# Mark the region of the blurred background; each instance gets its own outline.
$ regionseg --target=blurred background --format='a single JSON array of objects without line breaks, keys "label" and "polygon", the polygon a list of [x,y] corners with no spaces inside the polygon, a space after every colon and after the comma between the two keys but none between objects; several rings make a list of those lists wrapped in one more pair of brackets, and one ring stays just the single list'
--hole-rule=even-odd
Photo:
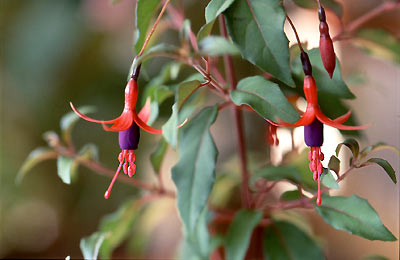
[{"label": "blurred background", "polygon": [[[140,191],[122,183],[117,183],[112,195],[112,199],[104,200],[102,195],[110,180],[83,167],[79,167],[79,177],[70,185],[63,184],[57,175],[56,160],[49,160],[32,169],[25,177],[20,185],[15,184],[16,174],[29,153],[35,148],[46,144],[41,135],[48,130],[60,131],[59,121],[62,115],[70,111],[68,102],[73,101],[77,106],[90,105],[97,107],[97,118],[114,118],[122,109],[122,92],[133,56],[134,0],[123,0],[114,5],[108,0],[0,0],[1,57],[0,62],[1,105],[0,182],[0,258],[81,258],[79,239],[96,231],[102,216],[116,210],[121,203]],[[348,102],[361,123],[372,122],[372,127],[366,130],[363,146],[381,141],[400,148],[400,65],[377,56],[372,57],[354,46],[349,40],[334,44],[340,60],[344,77],[358,99]],[[173,201],[165,200],[151,205],[142,227],[147,232],[139,231],[116,252],[119,259],[134,256],[145,258],[161,258],[176,256],[176,249],[179,245],[180,225]],[[355,193],[368,200],[380,215],[383,223],[399,238],[399,186],[392,183],[377,165],[358,170],[343,183],[338,194],[349,195]],[[335,230],[323,222],[320,217],[307,211],[307,215],[329,259],[357,259],[369,254],[381,254],[393,259],[398,259],[399,243],[371,241]],[[119,150],[116,133],[104,132],[100,126],[80,121],[73,131],[73,140],[77,148],[87,143],[95,143],[99,148],[99,157],[101,162],[112,169],[116,166]],[[316,12],[296,7],[288,3],[288,10],[302,38],[307,40],[310,48],[317,46],[319,39]],[[224,132],[231,117],[230,111],[224,111],[215,126],[213,131],[223,164],[236,144]],[[139,178],[152,178],[147,172],[152,170],[147,156],[155,150],[158,139],[143,133],[137,160]],[[377,0],[342,1],[345,24],[382,2]],[[184,4],[186,16],[191,20],[193,31],[197,32],[205,22],[203,10],[208,1],[186,0]],[[385,27],[400,36],[400,9],[377,17],[366,25],[372,27]],[[246,119],[250,149],[260,149],[257,137],[263,136],[264,129],[258,119],[251,117]],[[375,155],[388,160],[398,173],[400,160],[392,151],[382,151]],[[340,29],[339,21],[328,13],[331,35],[335,35]],[[170,151],[163,167],[166,171],[177,161],[176,154]],[[162,63],[154,63],[148,71],[148,79],[160,72]],[[335,139],[326,141],[333,146],[343,139],[335,130],[327,129]],[[333,154],[334,146],[323,147],[325,155]],[[170,110],[160,115],[167,120]],[[167,36],[160,40],[169,40],[177,35]],[[363,79],[362,84],[355,79],[354,75]],[[288,35],[290,42],[294,40],[289,30]],[[342,159],[349,155],[342,151]],[[257,128],[249,127],[254,123]]]}]

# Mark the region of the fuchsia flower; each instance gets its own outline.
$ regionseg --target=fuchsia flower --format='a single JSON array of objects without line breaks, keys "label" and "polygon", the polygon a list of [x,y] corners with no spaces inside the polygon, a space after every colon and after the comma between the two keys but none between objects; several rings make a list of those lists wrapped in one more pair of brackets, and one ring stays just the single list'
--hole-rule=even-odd
[{"label": "fuchsia flower", "polygon": [[[162,131],[151,127],[146,124],[150,115],[150,103],[149,99],[138,115],[136,109],[138,90],[137,80],[140,69],[140,64],[134,72],[125,89],[125,100],[123,112],[118,118],[106,121],[93,119],[81,113],[75,108],[71,102],[70,103],[71,108],[78,116],[87,121],[98,123],[101,123],[106,131],[112,131],[119,132],[119,144],[122,151],[121,152],[118,157],[119,162],[120,162],[116,172],[104,196],[106,199],[109,198],[112,187],[122,167],[124,172],[131,177],[135,174],[136,169],[134,152],[138,147],[140,136],[140,128],[152,134],[162,134]],[[105,124],[113,124],[110,128]],[[178,126],[179,127],[184,126],[182,125]]]},{"label": "fuchsia flower", "polygon": [[267,120],[267,121],[276,126],[295,127],[304,126],[304,136],[306,145],[312,148],[309,154],[309,158],[310,162],[309,167],[313,174],[314,181],[318,179],[318,192],[317,205],[321,204],[320,174],[321,176],[323,169],[321,161],[325,158],[321,151],[321,147],[323,143],[323,128],[324,124],[341,130],[358,130],[367,128],[369,125],[359,126],[351,126],[343,125],[343,123],[347,121],[351,114],[351,111],[333,120],[323,114],[319,106],[317,96],[317,89],[315,81],[312,75],[312,68],[307,54],[302,51],[301,54],[301,58],[305,75],[303,87],[305,96],[307,103],[306,112],[301,116],[300,120],[293,124],[281,121],[277,123]]}]

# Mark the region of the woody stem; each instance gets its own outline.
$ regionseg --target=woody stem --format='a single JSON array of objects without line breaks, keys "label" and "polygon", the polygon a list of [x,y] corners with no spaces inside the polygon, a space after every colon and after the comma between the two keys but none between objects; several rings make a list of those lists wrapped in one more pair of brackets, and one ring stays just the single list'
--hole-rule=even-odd
[{"label": "woody stem", "polygon": [[[244,135],[243,118],[242,112],[238,106],[233,106],[233,110],[237,136],[238,146],[238,151],[240,162],[241,174],[242,178],[241,189],[242,204],[249,209],[250,205],[249,179],[249,174],[247,164],[246,151],[246,147]],[[231,90],[235,90],[237,85],[234,68],[232,57],[228,55],[225,55],[224,58],[225,72],[229,82]],[[220,31],[222,35],[226,38],[228,38],[228,35],[224,17],[220,14],[219,19]]]},{"label": "woody stem", "polygon": [[371,10],[354,20],[350,23],[348,24],[346,29],[345,29],[333,38],[332,40],[335,41],[343,39],[346,34],[351,34],[358,30],[361,27],[366,23],[384,12],[400,8],[400,3],[398,2],[394,2],[384,1],[382,4]]}]

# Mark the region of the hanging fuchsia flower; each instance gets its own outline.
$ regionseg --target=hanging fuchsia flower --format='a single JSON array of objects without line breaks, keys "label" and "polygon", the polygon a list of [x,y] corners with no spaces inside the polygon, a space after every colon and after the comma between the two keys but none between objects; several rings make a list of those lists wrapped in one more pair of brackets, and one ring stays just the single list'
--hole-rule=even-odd
[{"label": "hanging fuchsia flower", "polygon": [[[78,116],[87,121],[98,123],[101,123],[106,131],[114,131],[119,132],[119,144],[122,151],[121,152],[118,157],[120,163],[116,172],[104,196],[107,199],[110,195],[111,190],[116,179],[122,167],[125,174],[128,174],[131,178],[135,173],[136,168],[135,161],[135,156],[134,152],[138,147],[140,136],[140,128],[152,134],[162,134],[162,131],[151,127],[146,124],[150,115],[150,103],[149,99],[138,115],[136,109],[138,90],[137,80],[140,70],[140,64],[134,72],[125,89],[125,100],[123,112],[118,118],[106,121],[93,119],[81,113],[70,103],[72,109]],[[113,124],[110,128],[105,124]],[[179,127],[184,126],[182,125],[178,126]]]},{"label": "hanging fuchsia flower", "polygon": [[272,124],[276,126],[295,127],[304,126],[304,136],[306,145],[312,148],[309,154],[310,163],[309,166],[313,174],[314,181],[318,179],[318,192],[317,205],[321,204],[320,174],[321,176],[323,169],[321,161],[325,158],[321,151],[321,147],[323,143],[323,128],[324,124],[341,130],[358,130],[367,128],[369,126],[351,126],[343,125],[343,123],[347,121],[351,114],[351,111],[333,120],[324,115],[319,106],[317,96],[317,89],[315,81],[312,75],[312,68],[307,54],[302,51],[301,58],[305,75],[303,86],[305,96],[307,103],[306,112],[301,116],[300,120],[293,124],[281,121],[277,123],[267,120]]}]

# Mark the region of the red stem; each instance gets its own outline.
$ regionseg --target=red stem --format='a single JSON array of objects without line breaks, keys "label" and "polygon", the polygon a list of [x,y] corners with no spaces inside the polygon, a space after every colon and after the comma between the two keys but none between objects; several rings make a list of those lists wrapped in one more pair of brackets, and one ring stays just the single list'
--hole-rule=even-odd
[{"label": "red stem", "polygon": [[352,34],[366,23],[384,12],[396,9],[396,8],[400,8],[400,3],[398,2],[394,2],[384,1],[382,4],[362,15],[348,24],[346,29],[341,32],[332,39],[334,41],[340,40],[345,38],[344,36],[347,34]]},{"label": "red stem", "polygon": [[[243,118],[242,112],[238,106],[233,106],[233,110],[236,128],[237,130],[238,150],[240,161],[241,173],[242,177],[241,190],[242,204],[249,209],[250,205],[249,179],[248,167],[247,169],[246,147],[244,135]],[[231,90],[235,90],[237,84],[232,57],[226,54],[224,57],[225,70]],[[219,17],[220,33],[226,38],[228,38],[228,35],[224,17],[221,14]]]}]

